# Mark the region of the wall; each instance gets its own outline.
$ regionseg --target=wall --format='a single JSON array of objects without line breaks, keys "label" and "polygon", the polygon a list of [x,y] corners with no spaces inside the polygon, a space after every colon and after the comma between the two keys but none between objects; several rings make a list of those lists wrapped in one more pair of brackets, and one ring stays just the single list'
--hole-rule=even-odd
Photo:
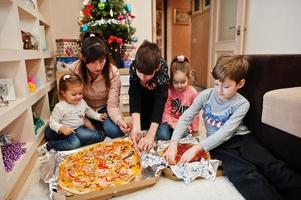
[{"label": "wall", "polygon": [[191,56],[191,24],[187,25],[181,25],[173,24],[174,9],[185,10],[191,10],[191,2],[187,0],[186,1],[170,0],[168,2],[167,19],[168,17],[167,32],[167,53],[168,51],[167,59],[168,63],[170,63],[172,58],[177,55],[181,54],[185,55],[189,57]]},{"label": "wall", "polygon": [[[58,39],[62,38],[67,39],[77,39],[79,36],[79,31],[80,27],[77,23],[80,11],[83,7],[82,0],[51,0],[52,9],[53,13],[52,12],[52,17],[53,31],[54,39]],[[138,45],[143,42],[144,38],[145,39],[152,41],[152,21],[151,14],[152,16],[151,10],[152,12],[151,5],[151,0],[128,0],[131,5],[133,10],[132,14],[137,17],[133,21],[133,26],[136,27],[136,35],[139,40],[137,44]]]},{"label": "wall", "polygon": [[191,42],[191,58],[190,60],[192,69],[194,69],[195,73],[196,80],[195,84],[201,87],[205,88],[207,84],[208,59],[209,37],[209,33],[210,13],[211,12],[207,11],[201,14],[194,14],[192,17]]},{"label": "wall", "polygon": [[292,54],[301,53],[301,14],[300,10],[301,6],[301,0],[263,0],[254,0],[248,1],[247,26],[246,36],[245,43],[245,54]]}]

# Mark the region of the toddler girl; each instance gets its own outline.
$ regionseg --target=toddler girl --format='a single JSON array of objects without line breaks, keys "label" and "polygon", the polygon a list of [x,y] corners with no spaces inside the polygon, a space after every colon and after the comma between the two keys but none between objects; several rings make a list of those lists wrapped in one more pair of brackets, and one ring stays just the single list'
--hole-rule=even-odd
[{"label": "toddler girl", "polygon": [[[177,122],[180,117],[185,110],[190,106],[197,95],[197,91],[189,84],[189,62],[187,57],[181,55],[176,57],[172,60],[170,72],[171,76],[170,82],[170,86],[168,90],[168,97],[165,106],[162,118],[162,122],[156,134],[157,140],[170,140],[174,129]],[[190,134],[198,131],[199,118],[198,116],[194,118],[193,123],[189,126],[184,135]]]},{"label": "toddler girl", "polygon": [[83,83],[81,79],[77,74],[73,73],[67,73],[60,78],[59,83],[59,94],[61,99],[59,103],[56,104],[52,112],[49,125],[46,129],[45,134],[45,138],[48,143],[38,148],[41,154],[47,150],[54,149],[60,151],[65,150],[69,150],[77,148],[86,145],[98,142],[103,141],[105,137],[104,133],[96,130],[90,130],[84,126],[84,122],[85,116],[99,121],[103,121],[107,116],[107,114],[102,114],[98,113],[88,106],[83,97]]}]

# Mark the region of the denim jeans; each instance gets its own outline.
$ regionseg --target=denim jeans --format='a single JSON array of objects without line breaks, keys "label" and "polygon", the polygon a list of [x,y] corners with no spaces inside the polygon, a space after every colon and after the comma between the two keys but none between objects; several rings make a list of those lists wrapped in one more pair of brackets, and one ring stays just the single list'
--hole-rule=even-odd
[{"label": "denim jeans", "polygon": [[[105,133],[105,135],[113,139],[114,138],[116,138],[124,136],[124,134],[121,130],[118,125],[117,125],[108,117],[102,122],[96,120],[90,119],[91,123],[97,128],[95,129],[102,131],[102,129]],[[107,112],[106,106],[98,111],[99,113],[103,113]]]},{"label": "denim jeans", "polygon": [[63,134],[59,134],[53,130],[48,126],[47,126],[45,130],[45,136],[44,134],[45,139],[48,143],[47,145],[47,149],[54,149],[58,151],[62,151],[75,149],[86,145],[91,144],[102,141],[104,140],[105,136],[102,132],[98,131],[93,131],[86,128],[82,126],[75,130],[75,133],[73,133],[67,136]]},{"label": "denim jeans", "polygon": [[[160,125],[156,133],[156,139],[159,140],[170,140],[172,136],[174,129],[170,127],[167,123],[164,123]],[[188,129],[186,129],[186,131],[184,133],[183,137],[186,137],[190,133]]]}]

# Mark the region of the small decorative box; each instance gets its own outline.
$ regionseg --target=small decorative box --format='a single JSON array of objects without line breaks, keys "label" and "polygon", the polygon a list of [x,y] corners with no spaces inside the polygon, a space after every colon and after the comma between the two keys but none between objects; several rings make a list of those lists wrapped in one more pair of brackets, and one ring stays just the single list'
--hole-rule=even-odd
[{"label": "small decorative box", "polygon": [[80,49],[80,44],[79,40],[73,39],[57,39],[56,42],[57,51],[56,54],[57,57],[77,57],[79,55]]}]

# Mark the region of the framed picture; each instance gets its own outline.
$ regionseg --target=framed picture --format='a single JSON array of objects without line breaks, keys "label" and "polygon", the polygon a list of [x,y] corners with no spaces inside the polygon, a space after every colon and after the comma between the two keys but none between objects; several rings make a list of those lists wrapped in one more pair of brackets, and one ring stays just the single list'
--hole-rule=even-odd
[{"label": "framed picture", "polygon": [[203,6],[203,11],[205,11],[209,10],[210,6],[210,0],[203,0],[202,3],[203,1],[203,5],[202,8]]},{"label": "framed picture", "polygon": [[191,16],[190,15],[190,11],[186,10],[180,10],[174,9],[174,24],[182,24],[186,25],[190,24],[190,20]]},{"label": "framed picture", "polygon": [[9,101],[16,100],[15,92],[14,87],[13,79],[0,79],[0,96],[4,97],[3,98],[3,100],[7,100]]},{"label": "framed picture", "polygon": [[192,3],[192,12],[193,14],[202,13],[202,0],[193,0]]}]

